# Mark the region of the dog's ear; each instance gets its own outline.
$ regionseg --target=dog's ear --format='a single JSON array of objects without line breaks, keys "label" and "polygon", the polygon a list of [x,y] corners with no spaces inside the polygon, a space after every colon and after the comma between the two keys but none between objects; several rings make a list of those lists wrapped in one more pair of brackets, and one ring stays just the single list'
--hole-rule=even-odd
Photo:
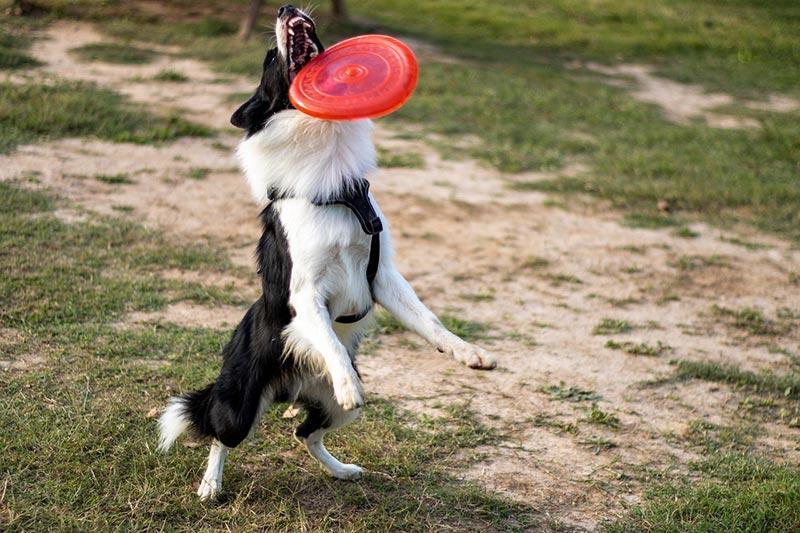
[{"label": "dog's ear", "polygon": [[252,96],[234,112],[230,120],[231,124],[238,128],[241,128],[249,131],[254,130],[260,120],[262,126],[265,119],[265,115],[269,106],[262,97],[258,89],[255,94]]}]

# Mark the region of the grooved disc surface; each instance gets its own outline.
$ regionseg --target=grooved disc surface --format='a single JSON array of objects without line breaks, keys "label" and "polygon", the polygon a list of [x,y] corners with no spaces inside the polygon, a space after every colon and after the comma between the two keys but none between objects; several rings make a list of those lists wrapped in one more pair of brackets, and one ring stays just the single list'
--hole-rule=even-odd
[{"label": "grooved disc surface", "polygon": [[402,42],[392,37],[383,35],[366,35],[348,39],[332,46],[306,64],[295,77],[290,88],[289,97],[295,108],[309,115],[328,120],[349,120],[380,117],[395,111],[409,99],[415,88],[418,76],[418,65],[413,52]]}]

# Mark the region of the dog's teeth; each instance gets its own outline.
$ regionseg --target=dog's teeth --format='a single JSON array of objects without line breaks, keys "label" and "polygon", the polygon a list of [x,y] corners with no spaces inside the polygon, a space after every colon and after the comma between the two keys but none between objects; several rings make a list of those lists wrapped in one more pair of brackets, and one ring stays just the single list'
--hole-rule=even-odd
[{"label": "dog's teeth", "polygon": [[289,35],[294,35],[294,30],[290,27],[288,30]]}]

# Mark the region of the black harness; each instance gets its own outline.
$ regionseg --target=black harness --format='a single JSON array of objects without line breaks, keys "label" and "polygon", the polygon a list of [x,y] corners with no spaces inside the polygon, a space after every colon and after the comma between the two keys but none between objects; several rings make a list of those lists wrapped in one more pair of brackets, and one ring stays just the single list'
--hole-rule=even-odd
[{"label": "black harness", "polygon": [[[359,221],[362,229],[367,235],[371,235],[370,252],[366,272],[366,276],[373,302],[374,302],[373,283],[376,276],[380,258],[380,233],[383,229],[381,220],[371,203],[368,195],[370,183],[363,178],[356,181],[354,185],[341,192],[339,195],[322,202],[312,201],[313,205],[319,206],[334,205],[343,205],[350,209]],[[365,310],[356,314],[340,316],[334,320],[339,323],[351,324],[362,320],[372,310],[372,305]],[[268,197],[272,202],[293,197],[289,195],[281,194],[271,188],[268,192]]]}]

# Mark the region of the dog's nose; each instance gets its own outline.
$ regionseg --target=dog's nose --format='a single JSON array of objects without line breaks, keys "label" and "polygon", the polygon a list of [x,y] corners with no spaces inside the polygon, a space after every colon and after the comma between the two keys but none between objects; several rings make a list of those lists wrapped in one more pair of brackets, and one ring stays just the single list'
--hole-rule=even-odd
[{"label": "dog's nose", "polygon": [[288,15],[291,14],[297,10],[294,6],[288,4],[279,8],[278,15],[279,17],[284,15]]}]

